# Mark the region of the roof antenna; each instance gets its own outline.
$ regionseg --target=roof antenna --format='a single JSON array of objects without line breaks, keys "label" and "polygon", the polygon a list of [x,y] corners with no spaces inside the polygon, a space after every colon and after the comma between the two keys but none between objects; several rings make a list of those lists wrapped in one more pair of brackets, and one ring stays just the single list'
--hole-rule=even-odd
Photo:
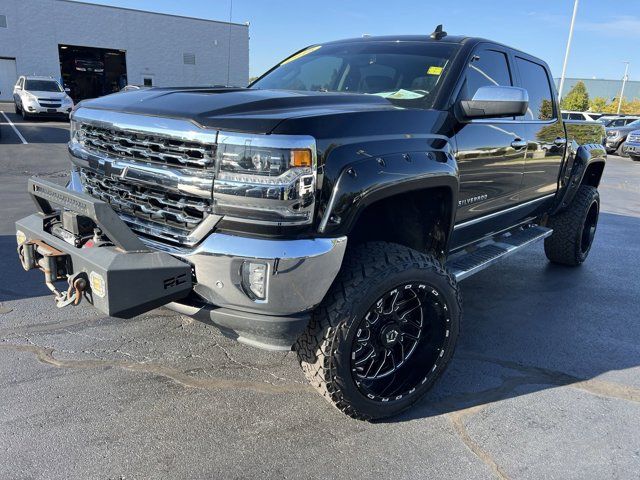
[{"label": "roof antenna", "polygon": [[432,32],[430,36],[432,39],[439,40],[443,38],[447,35],[447,31],[443,31],[443,25],[439,24],[434,31],[435,32]]}]

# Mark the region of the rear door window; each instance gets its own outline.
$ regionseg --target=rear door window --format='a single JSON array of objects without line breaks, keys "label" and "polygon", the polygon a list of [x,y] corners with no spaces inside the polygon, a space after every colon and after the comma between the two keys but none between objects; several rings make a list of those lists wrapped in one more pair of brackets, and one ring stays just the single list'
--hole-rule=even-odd
[{"label": "rear door window", "polygon": [[[518,118],[521,120],[536,120],[545,121],[553,119],[556,116],[552,99],[553,99],[550,81],[546,70],[542,65],[516,56],[516,64],[520,74],[522,87],[528,91],[529,99],[529,106],[525,115]],[[578,115],[578,120],[584,119],[581,114],[571,114],[569,118],[574,120],[573,116]]]}]

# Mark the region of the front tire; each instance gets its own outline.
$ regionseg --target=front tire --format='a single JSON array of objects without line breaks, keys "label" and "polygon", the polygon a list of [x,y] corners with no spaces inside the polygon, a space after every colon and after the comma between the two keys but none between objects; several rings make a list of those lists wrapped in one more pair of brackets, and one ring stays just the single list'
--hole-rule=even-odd
[{"label": "front tire", "polygon": [[16,114],[20,114],[20,108],[18,106],[17,102],[14,102],[14,113]]},{"label": "front tire", "polygon": [[550,217],[547,226],[553,230],[552,235],[546,238],[544,243],[545,253],[550,262],[566,265],[575,266],[582,264],[586,259],[590,251],[595,234],[599,217],[600,197],[596,188],[588,185],[581,185],[571,203],[564,211]]},{"label": "front tire", "polygon": [[314,312],[309,325],[296,344],[300,364],[308,380],[328,401],[345,414],[357,419],[370,420],[393,416],[410,407],[428,391],[444,370],[453,354],[458,334],[462,310],[460,293],[455,280],[435,257],[393,243],[375,242],[362,245],[348,252],[341,271],[322,303]]},{"label": "front tire", "polygon": [[21,108],[21,115],[23,120],[28,120],[30,117],[24,109],[25,108]]},{"label": "front tire", "polygon": [[630,155],[629,155],[631,159],[631,160],[636,161],[640,161],[640,156]]}]

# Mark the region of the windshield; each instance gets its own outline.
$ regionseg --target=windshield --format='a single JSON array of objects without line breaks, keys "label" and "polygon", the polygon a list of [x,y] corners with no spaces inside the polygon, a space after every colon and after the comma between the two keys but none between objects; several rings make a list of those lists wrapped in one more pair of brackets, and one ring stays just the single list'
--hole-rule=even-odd
[{"label": "windshield", "polygon": [[60,86],[56,81],[50,80],[27,80],[25,86],[25,90],[30,91],[58,92],[62,92],[62,88]]},{"label": "windshield", "polygon": [[640,127],[640,119],[639,119],[637,120],[636,120],[627,124],[626,126],[633,127]]},{"label": "windshield", "polygon": [[383,97],[398,105],[410,107],[430,108],[443,78],[458,48],[455,44],[416,42],[364,41],[312,46],[292,56],[285,60],[250,86],[257,89],[278,89],[304,91],[335,92],[369,94]]}]

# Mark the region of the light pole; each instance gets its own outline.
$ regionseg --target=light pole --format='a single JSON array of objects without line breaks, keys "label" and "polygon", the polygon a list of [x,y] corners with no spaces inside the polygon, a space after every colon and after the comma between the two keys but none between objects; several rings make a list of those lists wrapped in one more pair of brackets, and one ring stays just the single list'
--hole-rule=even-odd
[{"label": "light pole", "polygon": [[629,64],[630,62],[626,61],[625,64],[625,71],[623,79],[621,91],[617,110],[617,114],[619,115],[621,110],[621,106],[622,104],[625,86],[628,78],[628,74]]},{"label": "light pole", "polygon": [[570,27],[563,66],[560,82],[558,95],[560,100],[562,98],[562,94],[565,80],[566,71],[570,50],[573,33],[575,21],[577,13],[578,8],[579,0],[575,0],[573,12]]}]

